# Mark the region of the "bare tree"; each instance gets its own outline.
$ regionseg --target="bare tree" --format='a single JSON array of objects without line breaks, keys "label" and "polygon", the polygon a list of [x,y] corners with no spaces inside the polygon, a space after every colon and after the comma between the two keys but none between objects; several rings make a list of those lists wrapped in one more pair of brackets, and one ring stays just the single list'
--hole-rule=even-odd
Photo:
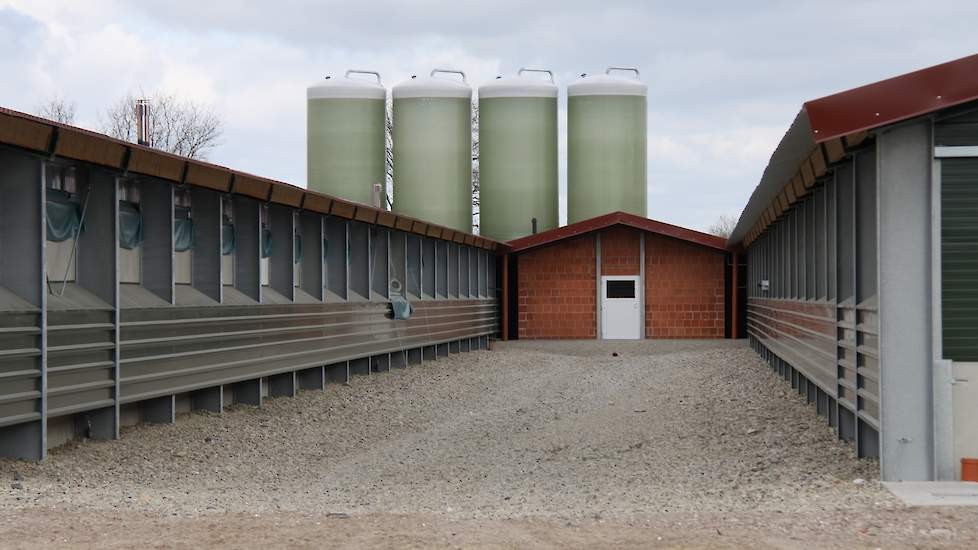
[{"label": "bare tree", "polygon": [[[158,92],[149,96],[150,109],[149,118],[149,131],[150,145],[155,148],[186,157],[198,159],[206,159],[208,153],[218,144],[223,131],[223,122],[211,106],[178,97],[172,94]],[[103,131],[111,136],[128,141],[136,141],[136,120],[135,105],[137,98],[134,94],[129,93],[109,106],[100,118]]]},{"label": "bare tree", "polygon": [[393,124],[392,120],[393,114],[393,104],[391,99],[386,103],[385,110],[385,183],[388,203],[392,208],[394,178],[393,167]]},{"label": "bare tree", "polygon": [[[480,183],[479,160],[479,109],[477,101],[473,99],[471,115],[471,151],[472,165],[471,184],[472,206],[472,221],[474,233],[478,233],[480,222]],[[386,127],[385,140],[385,167],[388,201],[391,201],[394,179],[392,103],[388,102],[386,108],[385,123]]]},{"label": "bare tree", "polygon": [[726,215],[721,215],[710,227],[708,230],[709,233],[724,238],[729,238],[737,224],[737,217]]},{"label": "bare tree", "polygon": [[69,102],[60,97],[55,96],[44,103],[35,107],[35,111],[38,116],[46,119],[65,124],[73,124],[76,115],[77,105],[73,102]]},{"label": "bare tree", "polygon": [[479,148],[479,106],[476,100],[473,100],[472,105],[471,125],[472,131],[471,145],[472,163],[472,218],[473,232],[478,235],[481,221],[480,212],[480,165],[479,161],[480,157]]}]

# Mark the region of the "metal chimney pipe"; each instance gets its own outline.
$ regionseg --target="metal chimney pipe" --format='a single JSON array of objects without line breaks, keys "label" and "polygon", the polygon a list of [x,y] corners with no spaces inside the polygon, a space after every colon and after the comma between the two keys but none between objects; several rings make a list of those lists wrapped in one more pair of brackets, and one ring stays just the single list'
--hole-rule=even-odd
[{"label": "metal chimney pipe", "polygon": [[382,197],[383,193],[383,186],[379,183],[375,183],[373,186],[373,193],[372,197],[373,201],[373,205],[375,208],[382,209],[386,210],[385,204],[381,197]]},{"label": "metal chimney pipe", "polygon": [[536,234],[537,232],[537,219],[535,216],[531,221],[532,230],[532,234]]},{"label": "metal chimney pipe", "polygon": [[136,122],[136,140],[139,145],[150,146],[150,107],[148,99],[138,99],[135,106]]}]

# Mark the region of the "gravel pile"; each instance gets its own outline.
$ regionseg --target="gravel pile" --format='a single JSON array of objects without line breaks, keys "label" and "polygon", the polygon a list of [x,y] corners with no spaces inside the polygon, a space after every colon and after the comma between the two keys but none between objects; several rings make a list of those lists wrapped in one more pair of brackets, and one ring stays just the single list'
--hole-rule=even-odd
[{"label": "gravel pile", "polygon": [[384,374],[355,378],[349,386],[332,385],[324,392],[302,392],[298,397],[269,400],[264,408],[236,407],[223,415],[190,414],[167,426],[139,426],[126,430],[121,441],[75,443],[54,451],[43,465],[0,461],[0,512],[42,507],[68,512],[125,511],[188,518],[212,513],[247,514],[296,513],[362,517],[374,514],[425,514],[448,520],[642,521],[652,516],[682,518],[695,525],[696,518],[781,516],[850,517],[859,514],[899,517],[906,511],[878,482],[878,463],[856,460],[852,446],[841,443],[823,420],[740,341],[695,342],[525,342],[497,343],[493,352],[472,352]]}]

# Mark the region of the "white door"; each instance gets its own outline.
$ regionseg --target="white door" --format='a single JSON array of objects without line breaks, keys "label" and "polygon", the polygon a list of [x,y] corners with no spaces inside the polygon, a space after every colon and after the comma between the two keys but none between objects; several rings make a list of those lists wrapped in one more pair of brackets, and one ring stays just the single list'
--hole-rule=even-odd
[{"label": "white door", "polygon": [[601,326],[603,339],[641,339],[640,330],[642,309],[640,301],[639,276],[603,276],[602,281]]}]

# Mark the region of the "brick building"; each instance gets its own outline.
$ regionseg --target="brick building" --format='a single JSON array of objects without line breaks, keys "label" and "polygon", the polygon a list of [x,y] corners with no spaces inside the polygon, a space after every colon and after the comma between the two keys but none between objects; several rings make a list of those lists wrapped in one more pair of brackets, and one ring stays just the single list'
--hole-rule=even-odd
[{"label": "brick building", "polygon": [[512,251],[505,257],[504,338],[555,339],[724,338],[736,333],[736,320],[731,315],[737,310],[732,289],[738,285],[730,267],[734,258],[726,249],[724,239],[621,212],[617,212],[509,242]]}]

